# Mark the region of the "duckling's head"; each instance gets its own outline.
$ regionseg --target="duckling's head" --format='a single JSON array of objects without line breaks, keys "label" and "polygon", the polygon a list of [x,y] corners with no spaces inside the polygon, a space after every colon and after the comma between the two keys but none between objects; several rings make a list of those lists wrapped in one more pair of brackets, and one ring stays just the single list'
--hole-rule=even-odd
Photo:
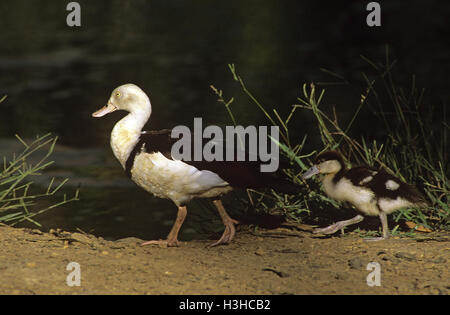
[{"label": "duckling's head", "polygon": [[93,117],[101,117],[117,110],[124,110],[133,113],[151,113],[151,107],[149,99],[145,92],[136,85],[134,84],[124,84],[114,89],[106,105],[92,114]]},{"label": "duckling's head", "polygon": [[303,179],[307,179],[312,177],[317,174],[321,173],[322,174],[334,174],[338,173],[341,169],[345,168],[345,165],[341,155],[335,151],[327,151],[322,153],[317,156],[315,164],[308,170],[302,175]]}]

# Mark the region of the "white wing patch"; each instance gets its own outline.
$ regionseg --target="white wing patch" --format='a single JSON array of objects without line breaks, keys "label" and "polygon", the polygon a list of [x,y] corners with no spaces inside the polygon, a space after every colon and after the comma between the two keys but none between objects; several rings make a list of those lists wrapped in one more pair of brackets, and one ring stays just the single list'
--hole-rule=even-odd
[{"label": "white wing patch", "polygon": [[359,182],[359,185],[363,185],[371,181],[372,181],[373,177],[374,176],[369,176],[363,179]]},{"label": "white wing patch", "polygon": [[393,191],[397,190],[400,186],[398,183],[392,180],[387,180],[389,181],[386,181],[385,185],[386,189]]}]

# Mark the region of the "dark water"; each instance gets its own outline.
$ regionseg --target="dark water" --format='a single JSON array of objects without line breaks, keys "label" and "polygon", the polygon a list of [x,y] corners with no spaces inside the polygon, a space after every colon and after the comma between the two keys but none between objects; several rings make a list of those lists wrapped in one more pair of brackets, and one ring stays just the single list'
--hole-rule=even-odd
[{"label": "dark water", "polygon": [[[227,69],[227,63],[234,63],[249,88],[267,108],[275,108],[285,117],[301,92],[301,85],[306,82],[340,81],[319,69],[325,68],[345,77],[352,85],[328,86],[323,110],[329,111],[332,105],[336,106],[342,119],[348,119],[358,103],[359,87],[364,85],[360,71],[370,71],[370,67],[359,55],[382,62],[385,56],[385,45],[389,45],[392,58],[399,58],[396,67],[399,78],[405,80],[414,72],[417,77],[417,86],[432,87],[432,100],[442,102],[448,98],[447,77],[449,71],[447,33],[449,5],[442,1],[382,1],[382,28],[369,28],[366,24],[365,1],[263,1],[259,0],[229,1],[186,0],[182,1],[119,0],[79,1],[82,11],[81,28],[71,28],[66,25],[66,6],[69,1],[31,0],[1,0],[0,5],[0,94],[9,96],[0,106],[0,138],[8,138],[17,133],[25,137],[52,131],[60,137],[59,143],[80,148],[98,148],[111,158],[108,142],[110,129],[122,114],[115,113],[101,120],[91,119],[90,113],[104,105],[114,87],[130,81],[142,87],[150,96],[154,108],[148,129],[169,128],[179,124],[191,126],[195,117],[203,117],[205,124],[231,124],[226,111],[209,88],[210,83],[223,90],[227,98],[234,96],[236,100],[232,109],[241,124],[265,124],[264,117],[242,92]],[[309,147],[317,147],[315,131],[309,113],[299,113],[291,126],[294,138],[298,138],[306,132],[310,134]],[[368,129],[363,114],[354,127],[354,133],[377,133],[375,126]],[[78,207],[83,208],[83,202],[89,202],[89,208],[96,209],[95,197],[88,193],[88,199],[79,203]],[[73,216],[68,215],[63,222],[69,222]]]}]

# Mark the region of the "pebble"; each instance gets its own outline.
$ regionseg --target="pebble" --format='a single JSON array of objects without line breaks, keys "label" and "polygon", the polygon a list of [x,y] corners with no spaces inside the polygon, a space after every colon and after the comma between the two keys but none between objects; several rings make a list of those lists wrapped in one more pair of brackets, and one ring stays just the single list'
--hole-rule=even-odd
[{"label": "pebble", "polygon": [[84,244],[92,244],[93,242],[90,238],[80,233],[74,232],[76,233],[72,233],[70,237],[72,240],[77,241]]},{"label": "pebble", "polygon": [[36,265],[36,263],[34,262],[28,262],[27,261],[26,266],[30,268],[34,268]]},{"label": "pebble", "polygon": [[384,261],[388,261],[392,260],[392,256],[391,256],[387,253],[385,251],[381,251],[377,253],[377,257],[378,256]]},{"label": "pebble", "polygon": [[425,267],[423,268],[430,269],[435,267],[435,264],[433,263],[425,263],[423,266]]},{"label": "pebble", "polygon": [[395,257],[400,259],[404,259],[410,261],[412,261],[416,259],[416,256],[412,254],[403,252],[398,252],[394,254]]},{"label": "pebble", "polygon": [[359,257],[354,257],[348,261],[348,264],[351,269],[361,269],[364,265],[363,260]]},{"label": "pebble", "polygon": [[43,232],[41,230],[37,229],[32,229],[30,232],[29,230],[30,234],[43,235]]},{"label": "pebble", "polygon": [[336,274],[335,272],[334,278],[337,280],[345,280],[349,279],[349,275],[345,273],[341,272],[337,272]]},{"label": "pebble", "polygon": [[254,253],[255,255],[260,256],[264,256],[266,253],[263,249],[259,248],[258,247]]},{"label": "pebble", "polygon": [[290,275],[288,273],[281,271],[271,268],[265,268],[261,270],[265,271],[269,271],[274,273],[281,278],[289,277]]},{"label": "pebble", "polygon": [[438,264],[442,263],[446,263],[446,259],[443,257],[437,257],[436,259],[432,260],[433,263],[437,263]]}]

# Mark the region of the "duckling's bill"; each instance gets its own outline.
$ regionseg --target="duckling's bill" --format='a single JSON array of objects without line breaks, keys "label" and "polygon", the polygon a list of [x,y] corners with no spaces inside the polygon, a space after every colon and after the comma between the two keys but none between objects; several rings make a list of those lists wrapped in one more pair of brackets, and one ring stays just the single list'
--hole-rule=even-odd
[{"label": "duckling's bill", "polygon": [[112,112],[116,111],[117,109],[118,108],[111,103],[109,103],[103,107],[95,112],[93,114],[92,112],[92,117],[101,117]]},{"label": "duckling's bill", "polygon": [[313,166],[305,172],[302,176],[303,179],[308,179],[320,173],[320,171],[316,165]]}]

